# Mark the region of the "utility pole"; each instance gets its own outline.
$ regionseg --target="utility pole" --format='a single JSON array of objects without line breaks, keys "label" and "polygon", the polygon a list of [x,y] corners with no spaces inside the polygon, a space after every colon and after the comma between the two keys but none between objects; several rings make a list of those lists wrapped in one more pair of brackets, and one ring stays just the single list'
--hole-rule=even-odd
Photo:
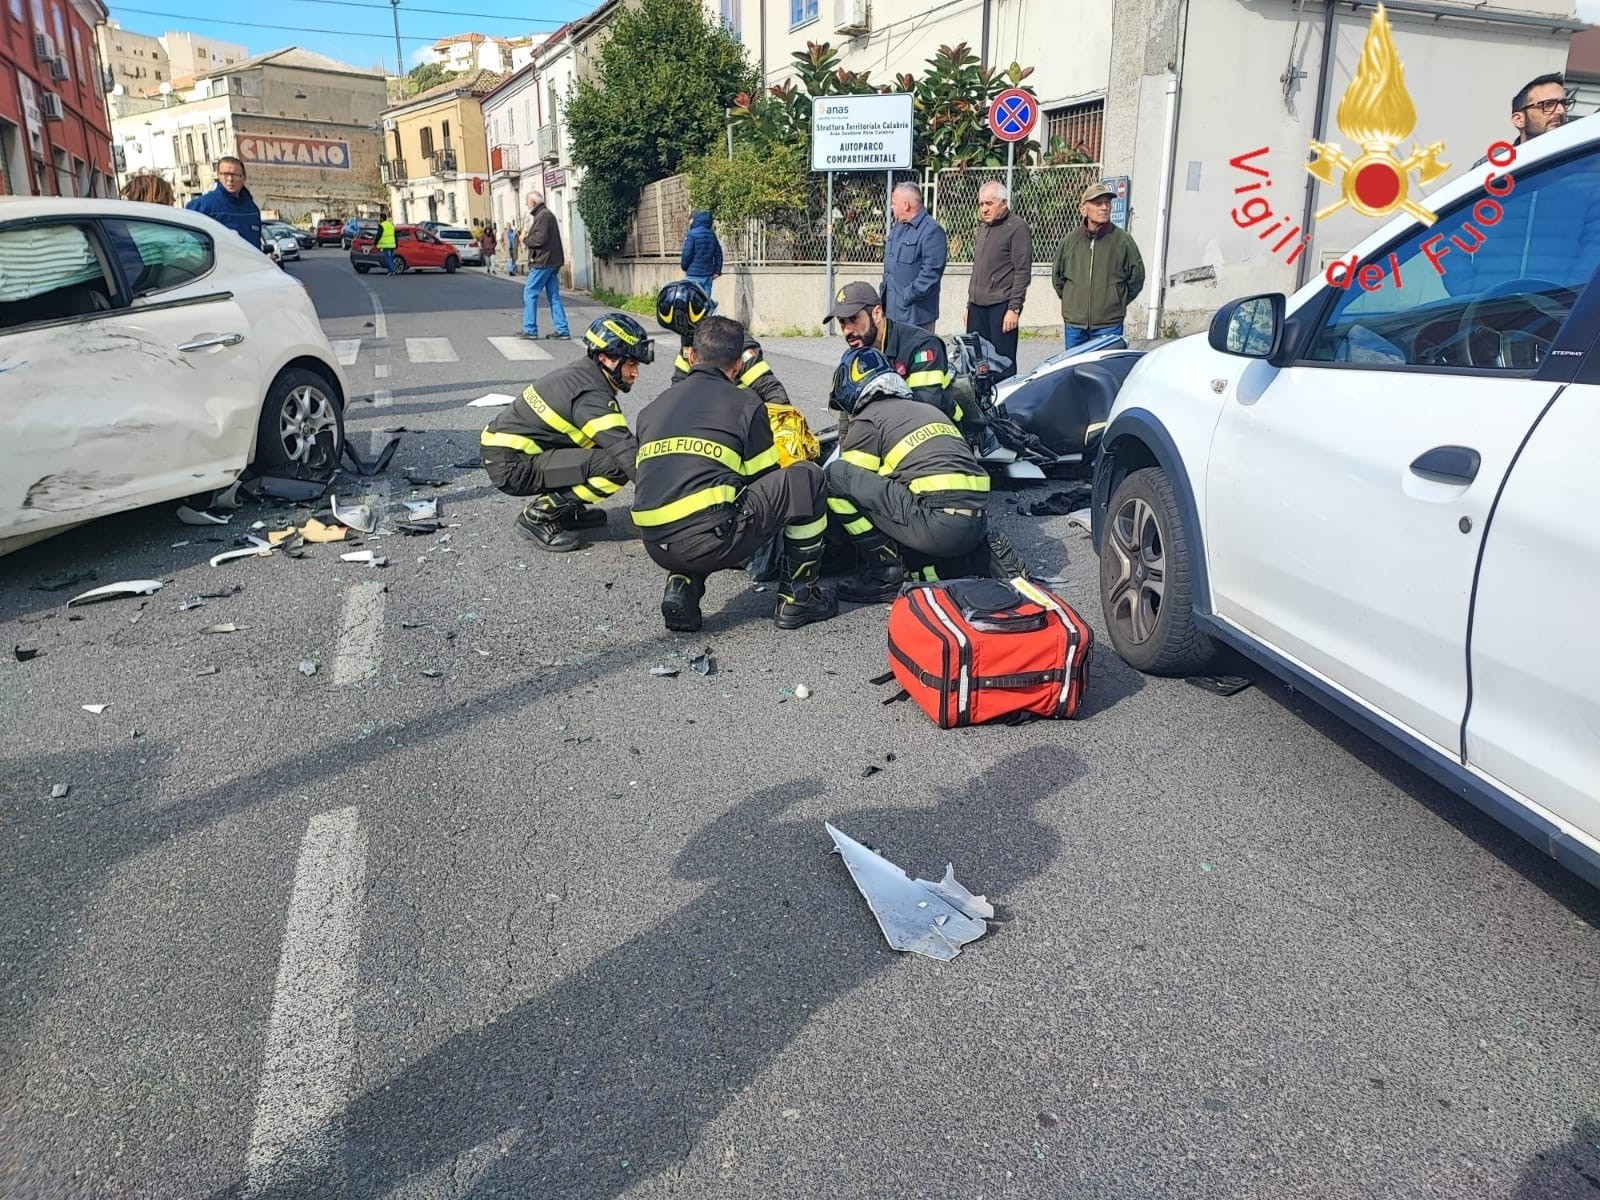
[{"label": "utility pole", "polygon": [[394,37],[397,59],[397,76],[403,81],[405,76],[404,61],[398,18],[398,9],[400,0],[389,0],[392,9]]}]

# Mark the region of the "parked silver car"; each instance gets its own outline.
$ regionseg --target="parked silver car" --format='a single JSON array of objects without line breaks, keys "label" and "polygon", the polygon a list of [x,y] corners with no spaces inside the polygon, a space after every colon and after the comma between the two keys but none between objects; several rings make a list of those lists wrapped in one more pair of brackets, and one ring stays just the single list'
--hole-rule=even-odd
[{"label": "parked silver car", "polygon": [[466,228],[442,226],[434,231],[437,237],[456,246],[460,260],[463,265],[484,265],[483,252],[475,234]]}]

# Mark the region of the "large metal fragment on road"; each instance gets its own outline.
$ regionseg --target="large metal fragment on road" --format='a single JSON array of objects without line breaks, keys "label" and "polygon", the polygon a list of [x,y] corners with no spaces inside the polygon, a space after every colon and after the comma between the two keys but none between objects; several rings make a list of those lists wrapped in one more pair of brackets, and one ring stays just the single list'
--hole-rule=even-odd
[{"label": "large metal fragment on road", "polygon": [[164,582],[157,580],[133,580],[108,584],[83,593],[67,601],[66,607],[71,607],[76,604],[97,602],[109,599],[129,597],[152,594],[162,588]]},{"label": "large metal fragment on road", "polygon": [[297,476],[273,474],[268,473],[251,479],[247,487],[249,493],[259,499],[269,499],[296,502],[306,502],[319,499],[327,492],[333,480],[304,479]]},{"label": "large metal fragment on road", "polygon": [[335,495],[331,501],[331,509],[333,517],[342,524],[363,533],[373,533],[377,527],[377,519],[371,508],[366,505],[354,505],[342,506]]},{"label": "large metal fragment on road", "polygon": [[959,955],[960,947],[988,932],[984,918],[993,918],[995,912],[984,896],[975,896],[955,880],[951,863],[940,883],[910,879],[901,868],[825,822],[839,855],[843,858],[859,891],[865,898],[890,946],[898,950],[909,951],[947,961]]}]

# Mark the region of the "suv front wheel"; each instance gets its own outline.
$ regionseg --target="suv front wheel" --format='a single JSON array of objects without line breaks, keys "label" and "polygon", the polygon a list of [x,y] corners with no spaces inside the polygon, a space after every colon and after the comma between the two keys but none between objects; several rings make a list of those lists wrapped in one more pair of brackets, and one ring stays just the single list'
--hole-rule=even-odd
[{"label": "suv front wheel", "polygon": [[1157,675],[1181,675],[1200,671],[1215,657],[1215,643],[1198,629],[1194,618],[1189,546],[1172,486],[1162,469],[1151,467],[1133,471],[1118,484],[1110,500],[1100,555],[1100,588],[1104,618],[1117,653],[1136,670]]}]

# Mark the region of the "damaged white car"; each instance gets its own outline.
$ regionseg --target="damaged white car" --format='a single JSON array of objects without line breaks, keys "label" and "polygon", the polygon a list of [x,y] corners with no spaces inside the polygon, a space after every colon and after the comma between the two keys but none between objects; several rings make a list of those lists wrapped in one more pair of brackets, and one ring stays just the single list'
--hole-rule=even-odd
[{"label": "damaged white car", "polygon": [[333,472],[343,451],[346,382],[304,287],[263,254],[211,219],[182,209],[112,200],[0,197],[0,555],[104,514],[223,489],[250,468],[311,478]]}]

